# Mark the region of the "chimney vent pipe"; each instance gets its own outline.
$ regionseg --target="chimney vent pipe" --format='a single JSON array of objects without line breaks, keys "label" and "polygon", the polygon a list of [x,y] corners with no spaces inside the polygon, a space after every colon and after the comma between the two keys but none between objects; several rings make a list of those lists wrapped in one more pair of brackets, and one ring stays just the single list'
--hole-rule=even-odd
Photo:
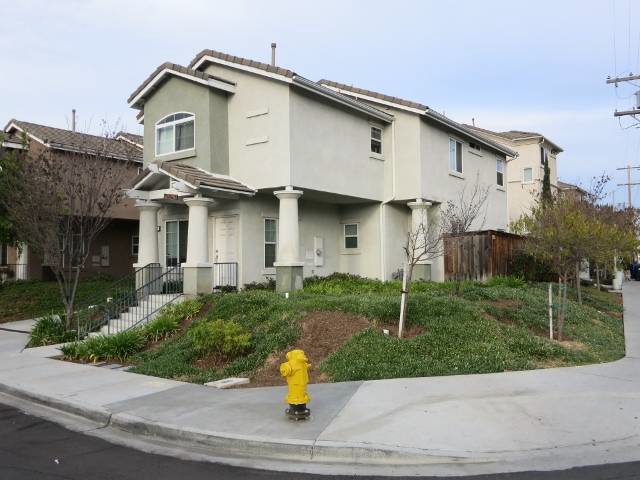
[{"label": "chimney vent pipe", "polygon": [[71,121],[72,131],[75,132],[76,132],[76,110],[74,109],[72,109],[72,117]]},{"label": "chimney vent pipe", "polygon": [[277,43],[273,42],[271,44],[271,65],[275,67],[276,65],[276,44]]}]

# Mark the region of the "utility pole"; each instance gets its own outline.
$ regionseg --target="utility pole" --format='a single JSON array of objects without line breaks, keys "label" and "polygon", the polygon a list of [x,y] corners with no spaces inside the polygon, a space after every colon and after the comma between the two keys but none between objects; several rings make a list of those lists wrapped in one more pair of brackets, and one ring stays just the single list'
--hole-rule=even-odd
[{"label": "utility pole", "polygon": [[[636,105],[632,109],[628,110],[619,111],[615,110],[614,117],[633,116],[635,120],[640,121],[640,119],[635,116],[640,114],[640,90],[635,94],[636,98]],[[612,78],[607,76],[606,84],[614,84],[615,88],[617,88],[619,83],[628,82],[635,80],[640,80],[640,75],[629,73],[629,76],[617,77]]]},{"label": "utility pole", "polygon": [[615,170],[627,170],[627,183],[620,183],[616,185],[621,186],[627,186],[627,191],[628,197],[627,208],[632,208],[632,191],[631,187],[636,185],[640,185],[640,182],[631,182],[631,169],[640,169],[640,166],[634,166],[628,165],[625,167],[618,168]]}]

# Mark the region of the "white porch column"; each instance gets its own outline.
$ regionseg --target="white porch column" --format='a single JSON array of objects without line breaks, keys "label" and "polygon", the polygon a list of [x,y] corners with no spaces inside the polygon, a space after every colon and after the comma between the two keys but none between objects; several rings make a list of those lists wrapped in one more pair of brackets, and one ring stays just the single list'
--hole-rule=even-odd
[{"label": "white porch column", "polygon": [[300,258],[299,250],[300,246],[299,232],[298,199],[302,196],[303,192],[299,190],[294,190],[292,186],[287,186],[285,190],[275,191],[274,194],[279,200],[277,263],[274,264],[276,269],[276,291],[281,292],[288,292],[302,288],[303,267],[304,263]]},{"label": "white porch column", "polygon": [[184,270],[184,294],[195,295],[201,293],[210,293],[213,288],[213,264],[209,262],[209,248],[208,209],[215,204],[214,200],[199,196],[183,199],[189,210],[188,221],[187,260],[182,266]]},{"label": "white porch column", "polygon": [[[429,226],[428,219],[428,208],[433,204],[421,198],[419,198],[414,201],[406,203],[411,210],[411,232],[414,233],[417,231],[421,224],[424,225],[425,232],[428,231]],[[431,260],[423,260],[413,267],[413,278],[417,280],[431,280]]]},{"label": "white porch column", "polygon": [[133,266],[137,268],[145,266],[151,263],[159,263],[157,211],[161,208],[161,205],[149,202],[137,201],[135,206],[139,211],[139,235],[138,258],[137,263]]}]

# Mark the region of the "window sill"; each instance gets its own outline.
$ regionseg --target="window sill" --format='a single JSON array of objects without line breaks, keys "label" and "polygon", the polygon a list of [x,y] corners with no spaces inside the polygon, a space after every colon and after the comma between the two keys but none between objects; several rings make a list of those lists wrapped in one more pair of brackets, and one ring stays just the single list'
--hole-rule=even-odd
[{"label": "window sill", "polygon": [[370,159],[381,161],[384,161],[384,156],[382,155],[377,154],[373,153],[370,153],[369,156]]},{"label": "window sill", "polygon": [[532,181],[522,181],[521,184],[524,185],[532,185],[536,182]]},{"label": "window sill", "polygon": [[346,249],[342,248],[340,252],[341,255],[357,255],[361,254],[361,252],[359,248],[357,249]]},{"label": "window sill", "polygon": [[187,158],[196,156],[196,148],[181,151],[158,155],[156,153],[155,158],[162,161],[168,161]]},{"label": "window sill", "polygon": [[503,192],[507,191],[506,190],[504,186],[497,185],[496,188],[496,190]]},{"label": "window sill", "polygon": [[273,268],[263,268],[261,274],[264,276],[271,276],[276,274],[276,270],[275,267],[271,267]]},{"label": "window sill", "polygon": [[459,172],[449,170],[449,175],[460,179],[464,179],[465,178],[463,174]]}]

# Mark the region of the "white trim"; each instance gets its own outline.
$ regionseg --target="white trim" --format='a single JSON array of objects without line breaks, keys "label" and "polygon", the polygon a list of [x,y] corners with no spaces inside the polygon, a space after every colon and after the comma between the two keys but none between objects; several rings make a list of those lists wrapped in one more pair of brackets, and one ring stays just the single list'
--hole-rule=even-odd
[{"label": "white trim", "polygon": [[[195,113],[184,111],[176,111],[168,114],[164,116],[155,123],[154,132],[155,133],[154,140],[154,151],[155,157],[159,157],[174,154],[191,150],[195,150],[196,140],[196,129],[195,123],[196,117]],[[176,126],[184,123],[188,123],[193,121],[193,146],[179,150],[176,150]],[[173,127],[172,144],[172,151],[158,154],[158,130],[163,128]],[[188,117],[161,124],[163,120],[172,115],[176,115],[179,114],[186,114],[191,116]]]},{"label": "white trim", "polygon": [[12,122],[12,123],[5,128],[5,132],[7,132],[12,128],[14,128],[23,133],[26,133],[27,137],[28,137],[49,148],[50,148],[50,145],[46,143],[41,139],[24,130],[16,124]]},{"label": "white trim", "polygon": [[116,140],[121,140],[138,147],[142,149],[144,148],[142,144],[139,144],[130,139],[123,135],[118,135],[116,138]]},{"label": "white trim", "polygon": [[[374,124],[370,124],[370,155],[372,154],[376,156],[383,157],[384,153],[383,140],[383,135],[384,131],[382,127]],[[379,142],[380,146],[380,152],[374,152],[371,145],[374,141]],[[380,138],[376,140],[373,136],[373,129],[379,130],[380,134]]]},{"label": "white trim", "polygon": [[[342,253],[360,253],[360,226],[359,222],[354,222],[352,223],[344,223],[343,226],[342,244],[341,246],[344,251],[346,251]],[[347,235],[346,230],[346,226],[356,225],[356,235]],[[356,247],[347,247],[346,242],[347,238],[356,238]]]},{"label": "white trim", "polygon": [[3,141],[2,143],[2,147],[6,148],[15,149],[26,150],[27,148],[26,146],[21,143],[17,143],[8,141]]},{"label": "white trim", "polygon": [[[506,160],[500,157],[496,157],[496,185],[499,187],[504,187],[505,183],[506,173]],[[502,182],[501,184],[497,182],[497,176],[498,172],[502,174]],[[501,163],[502,167],[502,171],[498,171],[498,164]]]},{"label": "white trim", "polygon": [[193,70],[198,70],[201,65],[207,61],[233,68],[253,73],[259,75],[282,81],[286,83],[293,83],[292,79],[286,76],[266,71],[261,69],[224,60],[208,55],[204,55],[198,62],[191,67]]},{"label": "white trim", "polygon": [[191,75],[185,74],[169,68],[165,68],[155,76],[128,104],[131,107],[137,104],[139,100],[145,96],[149,90],[150,90],[167,74],[171,74],[206,86],[220,89],[230,93],[235,93],[235,86],[213,79],[205,80]]},{"label": "white trim", "polygon": [[246,140],[245,145],[248,146],[259,144],[266,143],[270,140],[268,136],[260,136],[262,137],[258,137]]},{"label": "white trim", "polygon": [[371,102],[393,107],[398,109],[407,111],[413,113],[419,114],[423,114],[424,110],[419,109],[403,105],[393,102],[366,95],[360,93],[356,93],[350,90],[338,88],[324,83],[319,84],[324,87],[335,91],[338,93],[356,98],[357,99],[363,99]]},{"label": "white trim", "polygon": [[264,107],[252,110],[251,110],[246,113],[246,118],[251,118],[268,114],[269,112],[269,107]]}]

